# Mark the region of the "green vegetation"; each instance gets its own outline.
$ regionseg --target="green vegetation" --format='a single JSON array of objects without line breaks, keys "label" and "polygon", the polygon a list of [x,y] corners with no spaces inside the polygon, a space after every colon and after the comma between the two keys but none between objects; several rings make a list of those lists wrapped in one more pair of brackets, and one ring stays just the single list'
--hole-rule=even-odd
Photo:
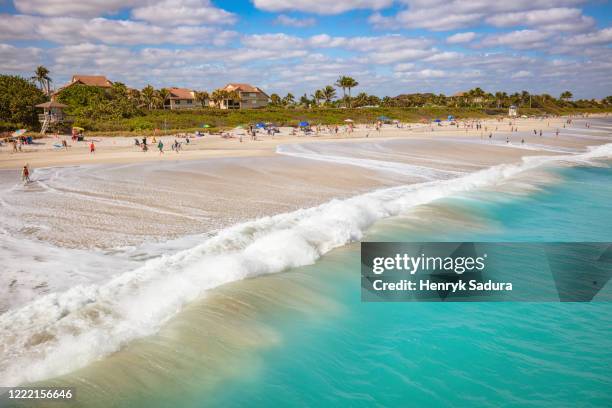
[{"label": "green vegetation", "polygon": [[45,94],[29,81],[23,78],[16,76],[0,75],[0,131],[9,131],[21,128],[27,128],[31,129],[38,126],[38,119],[35,105],[46,102]]},{"label": "green vegetation", "polygon": [[[517,105],[521,115],[556,115],[612,111],[612,96],[599,100],[572,100],[573,96],[570,91],[565,91],[557,98],[547,94],[533,95],[526,91],[510,94],[503,92],[489,93],[479,88],[451,96],[429,93],[403,94],[393,97],[382,98],[362,92],[353,97],[350,91],[360,85],[355,79],[347,76],[340,76],[334,85],[343,92],[338,99],[336,87],[329,85],[315,91],[309,96],[305,94],[298,98],[290,93],[283,97],[277,94],[271,94],[268,108],[249,110],[222,110],[218,107],[232,105],[239,97],[236,91],[215,90],[210,95],[206,92],[195,92],[196,100],[205,107],[210,99],[216,107],[184,110],[165,110],[171,93],[166,89],[157,90],[149,84],[141,90],[127,88],[124,84],[117,82],[109,89],[78,85],[67,87],[57,93],[57,100],[67,105],[66,114],[72,117],[74,125],[82,127],[91,132],[99,132],[111,134],[148,133],[158,129],[164,131],[191,131],[205,128],[214,130],[259,122],[270,122],[279,125],[295,125],[302,120],[317,124],[341,124],[349,118],[358,123],[374,122],[379,115],[402,121],[426,121],[453,115],[458,118],[483,117],[490,115],[505,115],[509,106]],[[39,128],[34,105],[46,101],[44,93],[49,91],[50,77],[45,67],[39,67],[30,81],[19,77],[0,75],[0,129],[11,130],[20,127]],[[34,82],[38,83],[42,91],[36,88]]]}]

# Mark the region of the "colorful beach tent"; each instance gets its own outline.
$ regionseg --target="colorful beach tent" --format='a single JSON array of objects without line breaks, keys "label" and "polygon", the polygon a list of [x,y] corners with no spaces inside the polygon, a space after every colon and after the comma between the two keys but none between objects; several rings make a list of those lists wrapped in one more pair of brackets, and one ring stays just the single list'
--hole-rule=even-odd
[{"label": "colorful beach tent", "polygon": [[308,127],[309,125],[310,124],[306,121],[303,121],[299,123],[299,126],[302,127]]},{"label": "colorful beach tent", "polygon": [[256,124],[256,128],[260,128],[259,129],[267,127],[266,126],[266,124],[262,122],[260,122]]},{"label": "colorful beach tent", "polygon": [[22,135],[27,132],[27,129],[21,129],[17,130],[12,133],[12,137],[18,137]]},{"label": "colorful beach tent", "polygon": [[455,118],[453,115],[448,115],[448,121],[453,121]]}]

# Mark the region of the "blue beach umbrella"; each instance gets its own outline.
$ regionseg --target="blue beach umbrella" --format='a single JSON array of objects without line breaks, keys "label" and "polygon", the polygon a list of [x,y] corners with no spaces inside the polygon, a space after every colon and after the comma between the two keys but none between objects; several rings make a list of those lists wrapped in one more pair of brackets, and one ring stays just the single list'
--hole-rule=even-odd
[{"label": "blue beach umbrella", "polygon": [[379,116],[377,119],[380,121],[389,121],[390,119],[389,117],[385,116]]},{"label": "blue beach umbrella", "polygon": [[439,123],[442,121],[439,119],[435,119],[434,122]]},{"label": "blue beach umbrella", "polygon": [[309,125],[309,123],[305,121],[303,121],[299,123],[299,126],[302,127],[308,127]]},{"label": "blue beach umbrella", "polygon": [[448,121],[453,121],[455,118],[453,115],[448,115]]},{"label": "blue beach umbrella", "polygon": [[260,128],[265,128],[266,125],[264,124],[266,123],[260,122],[256,124],[256,128],[262,129]]}]

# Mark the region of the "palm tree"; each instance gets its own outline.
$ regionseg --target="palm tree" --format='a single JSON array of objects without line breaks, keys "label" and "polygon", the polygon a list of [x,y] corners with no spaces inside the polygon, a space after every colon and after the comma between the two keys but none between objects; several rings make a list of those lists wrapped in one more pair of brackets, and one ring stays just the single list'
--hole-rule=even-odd
[{"label": "palm tree", "polygon": [[569,91],[565,91],[560,95],[560,99],[565,101],[569,100],[573,98],[573,94]]},{"label": "palm tree", "polygon": [[270,104],[274,106],[279,106],[282,104],[282,100],[281,98],[278,94],[274,93],[270,95]]},{"label": "palm tree", "polygon": [[321,103],[319,102],[325,99],[325,97],[322,90],[318,89],[311,95],[311,96],[316,106],[317,106]]},{"label": "palm tree", "polygon": [[284,106],[293,105],[295,102],[295,97],[290,93],[289,93],[283,98],[282,102]]},{"label": "palm tree", "polygon": [[226,105],[229,109],[229,106],[230,102],[234,102],[238,101],[240,104],[240,95],[238,91],[237,90],[234,90],[230,91],[224,91],[225,101],[226,101]]},{"label": "palm tree", "polygon": [[226,91],[225,91],[221,89],[214,90],[211,96],[211,99],[216,107],[221,107],[221,103],[225,100],[225,97]]},{"label": "palm tree", "polygon": [[156,93],[154,88],[150,85],[147,85],[146,87],[142,89],[140,96],[143,103],[147,108],[148,110],[152,110],[154,106],[155,102]]},{"label": "palm tree", "polygon": [[46,67],[42,66],[38,66],[35,71],[35,75],[31,79],[37,82],[44,93],[48,96],[50,95],[50,84],[52,81],[49,75],[50,71]]},{"label": "palm tree", "polygon": [[364,92],[360,92],[355,98],[355,106],[359,107],[360,106],[365,106],[369,104],[369,96]]},{"label": "palm tree", "polygon": [[197,91],[194,94],[196,101],[203,107],[205,107],[207,105],[208,101],[210,98],[208,92],[204,91],[201,92]]},{"label": "palm tree", "polygon": [[346,96],[346,80],[344,79],[348,78],[344,76],[340,76],[336,81],[334,85],[337,87],[342,89],[343,93],[343,98],[347,97]]},{"label": "palm tree", "polygon": [[166,103],[169,99],[171,95],[170,91],[166,88],[162,88],[158,91],[157,95],[161,103],[162,110],[163,109],[165,109],[166,105]]},{"label": "palm tree", "polygon": [[348,98],[349,106],[350,108],[351,100],[351,89],[358,86],[359,84],[354,78],[350,77],[344,77],[344,83],[346,87],[348,90]]},{"label": "palm tree", "polygon": [[336,91],[333,86],[329,85],[327,86],[321,90],[322,93],[326,103],[329,104],[336,96]]}]

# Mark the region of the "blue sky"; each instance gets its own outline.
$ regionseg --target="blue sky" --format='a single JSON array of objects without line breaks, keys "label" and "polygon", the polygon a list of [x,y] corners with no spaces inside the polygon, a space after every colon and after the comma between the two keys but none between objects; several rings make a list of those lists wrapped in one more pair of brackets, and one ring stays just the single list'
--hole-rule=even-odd
[{"label": "blue sky", "polygon": [[510,2],[478,0],[106,0],[0,0],[0,72],[28,76],[41,63],[50,69],[56,86],[60,86],[74,74],[100,74],[138,88],[151,84],[157,87],[177,86],[209,91],[230,82],[249,82],[273,93],[301,95],[332,83],[340,75],[351,75],[361,83],[355,92],[363,91],[381,96],[417,92],[452,93],[478,86],[490,91],[515,92],[525,90],[556,95],[569,88],[579,98],[600,98],[612,94],[612,6],[608,1],[556,0],[514,0]]}]

